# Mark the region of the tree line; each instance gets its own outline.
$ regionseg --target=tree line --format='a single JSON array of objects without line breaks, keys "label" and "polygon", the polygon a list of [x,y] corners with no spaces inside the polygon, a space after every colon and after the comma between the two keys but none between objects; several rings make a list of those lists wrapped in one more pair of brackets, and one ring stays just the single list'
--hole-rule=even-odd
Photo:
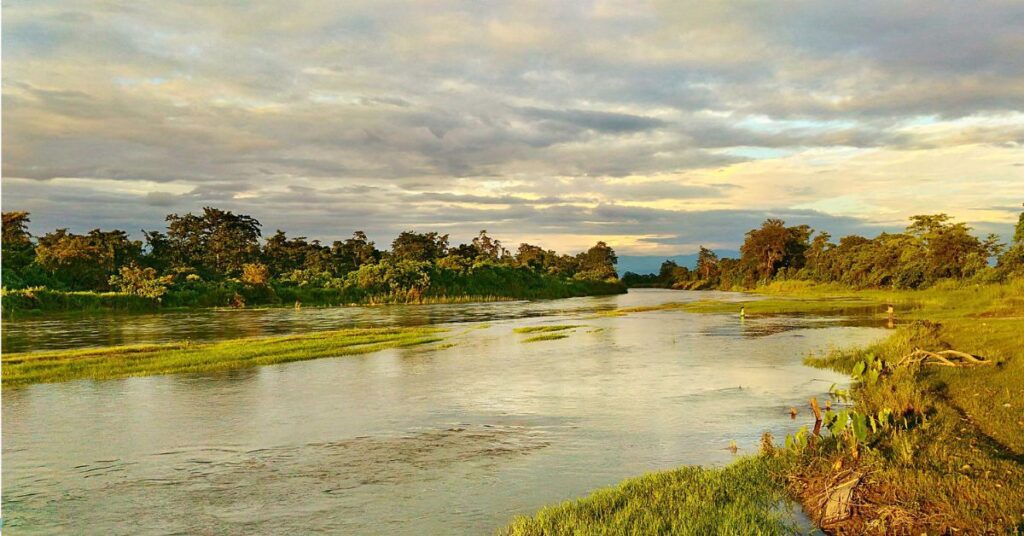
[{"label": "tree line", "polygon": [[816,232],[807,225],[788,226],[781,219],[768,219],[761,226],[746,233],[738,258],[719,258],[714,251],[701,246],[695,268],[680,266],[672,261],[664,261],[658,274],[640,275],[628,272],[622,276],[626,286],[644,286],[686,289],[735,289],[749,288],[775,280],[792,279],[837,283],[856,288],[885,288],[914,289],[926,287],[942,280],[963,280],[996,281],[1024,275],[1024,213],[1021,213],[1010,245],[1002,243],[995,234],[980,238],[972,234],[970,227],[943,214],[913,216],[903,233],[880,233],[875,239],[851,234],[834,242],[829,232]]},{"label": "tree line", "polygon": [[264,238],[261,223],[253,217],[207,206],[199,214],[169,214],[165,230],[143,231],[143,240],[132,239],[126,231],[96,229],[80,235],[61,228],[37,237],[29,232],[30,214],[26,212],[3,212],[2,281],[5,289],[45,289],[61,291],[112,291],[156,299],[176,297],[179,305],[226,305],[240,301],[275,302],[302,295],[297,289],[330,289],[337,300],[384,296],[406,301],[429,296],[487,295],[517,297],[548,297],[548,293],[578,295],[593,291],[622,291],[615,268],[617,256],[604,241],[577,255],[562,254],[523,242],[513,253],[484,230],[468,244],[452,245],[447,233],[404,231],[393,240],[389,250],[378,249],[363,231],[356,231],[350,238],[327,244],[301,236],[290,237],[281,229]]}]

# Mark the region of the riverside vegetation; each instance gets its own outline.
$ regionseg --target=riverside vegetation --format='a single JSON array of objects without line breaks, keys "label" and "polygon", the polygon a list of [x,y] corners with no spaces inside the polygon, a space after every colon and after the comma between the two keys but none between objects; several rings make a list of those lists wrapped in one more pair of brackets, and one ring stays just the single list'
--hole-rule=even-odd
[{"label": "riverside vegetation", "polygon": [[[678,288],[745,288],[760,293],[764,299],[730,303],[704,302],[658,306],[709,314],[730,313],[744,306],[748,314],[840,313],[847,310],[872,311],[884,318],[886,306],[894,305],[900,326],[888,340],[870,348],[845,350],[807,358],[807,364],[849,372],[855,380],[850,390],[833,390],[820,435],[803,429],[779,446],[766,436],[761,453],[720,469],[691,467],[650,474],[514,521],[502,531],[511,534],[724,533],[784,533],[792,529],[793,519],[780,504],[788,499],[799,502],[814,521],[831,533],[949,533],[959,531],[1010,533],[1024,531],[1024,357],[1024,214],[1009,245],[971,236],[968,228],[939,215],[915,217],[906,233],[867,239],[846,237],[836,245],[823,233],[811,240],[811,230],[772,220],[747,235],[740,260],[718,259],[704,249],[697,269],[671,281]],[[443,336],[434,330],[365,330],[253,340],[247,339],[192,347],[186,344],[4,355],[4,385],[191,371],[210,371],[435,342]],[[575,272],[557,275],[562,282],[589,281],[614,286],[614,252],[602,244],[577,257],[542,256],[540,268],[557,259],[576,263]],[[397,240],[388,254],[345,275],[345,281],[359,282],[359,272],[384,273],[404,262],[423,262],[441,269],[462,256],[445,245],[445,255],[426,262],[404,259],[406,239]],[[961,366],[935,366],[907,359],[916,350],[961,352],[980,362]],[[473,261],[470,270],[493,266],[538,272],[522,248],[516,257],[503,253]],[[546,326],[522,335],[539,340],[561,336],[577,326]],[[267,265],[248,268],[238,265],[240,279],[216,284],[247,284],[243,280],[274,273]],[[27,270],[41,270],[38,249],[50,241],[26,239],[37,259],[22,265]],[[428,234],[412,240],[419,247],[435,247],[447,241]],[[850,505],[836,512],[834,496],[846,488]],[[487,251],[489,238],[483,232],[470,251]],[[398,287],[403,294],[430,295],[426,287]],[[5,214],[4,247],[8,248],[8,219]],[[637,308],[615,311],[622,314],[657,308]],[[115,273],[107,284],[120,284]]]},{"label": "riverside vegetation", "polygon": [[[709,314],[732,313],[745,306],[749,315],[823,313],[839,303],[874,308],[883,319],[886,304],[896,304],[900,324],[889,339],[868,348],[837,350],[822,356],[808,356],[806,364],[849,372],[855,379],[851,390],[833,390],[820,435],[814,435],[807,426],[777,447],[769,436],[763,441],[761,455],[743,457],[723,469],[690,467],[646,475],[515,520],[499,533],[516,535],[657,533],[786,534],[794,532],[794,520],[780,504],[797,501],[813,521],[830,533],[946,534],[951,533],[1019,533],[1024,527],[1024,374],[1024,278],[1015,278],[1007,282],[982,284],[948,282],[923,290],[854,290],[808,282],[775,283],[755,290],[768,298],[743,302],[702,302],[663,306]],[[935,366],[904,361],[915,348],[936,351],[954,349],[976,357],[984,363],[969,366]],[[829,499],[840,484],[852,482],[849,511],[833,520],[827,514]]]},{"label": "riverside vegetation", "polygon": [[3,354],[3,387],[16,387],[34,383],[47,383],[87,379],[95,380],[179,373],[206,373],[319,358],[364,354],[386,349],[423,345],[443,340],[445,329],[420,327],[416,328],[365,328],[276,337],[236,339],[204,344],[178,343]]},{"label": "riverside vegetation", "polygon": [[359,230],[351,238],[328,245],[301,237],[289,237],[281,230],[262,241],[261,223],[254,218],[208,207],[200,214],[168,215],[166,231],[144,231],[144,241],[132,240],[125,231],[96,229],[82,235],[59,229],[36,238],[28,231],[29,213],[22,212],[3,213],[3,312],[6,317],[19,312],[98,311],[106,310],[138,312],[172,308],[291,304],[322,305],[389,303],[422,303],[551,298],[621,293],[626,291],[617,278],[615,251],[602,242],[577,255],[562,255],[525,242],[513,253],[483,231],[469,244],[451,245],[447,234],[402,232],[387,251],[380,250]]},{"label": "riverside vegetation", "polygon": [[[624,280],[633,285],[685,288],[753,288],[763,299],[729,303],[708,301],[615,311],[619,314],[660,309],[678,309],[707,314],[736,313],[743,307],[747,314],[828,314],[854,310],[874,312],[883,319],[892,305],[899,323],[892,337],[868,348],[839,350],[805,359],[806,364],[850,373],[854,380],[850,390],[833,389],[817,435],[806,426],[778,446],[766,435],[759,455],[743,457],[723,469],[690,467],[645,475],[515,520],[498,533],[511,535],[660,533],[701,534],[783,534],[795,532],[794,520],[780,504],[795,500],[818,526],[831,534],[878,534],[1023,533],[1024,529],[1024,242],[1024,214],[1009,247],[970,236],[966,227],[941,216],[915,218],[907,233],[868,239],[846,237],[834,246],[824,234],[811,243],[806,227],[788,228],[775,220],[748,234],[740,260],[720,260],[703,247],[696,271],[665,264],[658,276],[624,275]],[[962,354],[971,358],[947,363],[908,359],[918,352]]]}]

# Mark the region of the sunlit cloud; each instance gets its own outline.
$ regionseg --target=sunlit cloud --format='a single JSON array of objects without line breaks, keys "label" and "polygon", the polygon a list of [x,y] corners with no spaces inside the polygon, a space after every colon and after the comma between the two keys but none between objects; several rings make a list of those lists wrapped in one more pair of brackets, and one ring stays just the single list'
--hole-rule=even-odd
[{"label": "sunlit cloud", "polygon": [[578,249],[602,237],[626,253],[686,254],[702,243],[733,250],[748,228],[773,215],[838,233],[900,229],[911,214],[944,211],[969,222],[980,231],[1007,233],[1024,196],[1024,4],[982,1],[966,8],[952,4],[867,2],[583,2],[549,3],[404,2],[194,3],[33,0],[5,4],[3,22],[3,207],[33,212],[33,229],[115,227],[133,231],[162,227],[164,214],[212,205],[253,214],[266,226],[330,241],[362,228],[383,243],[403,229],[441,229],[460,242],[485,228],[509,242],[528,241],[559,249]]}]

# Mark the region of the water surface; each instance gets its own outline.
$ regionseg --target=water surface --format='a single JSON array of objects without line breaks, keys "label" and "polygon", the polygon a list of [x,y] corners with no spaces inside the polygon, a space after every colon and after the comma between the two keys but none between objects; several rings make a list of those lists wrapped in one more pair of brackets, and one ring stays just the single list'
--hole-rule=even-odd
[{"label": "water surface", "polygon": [[[868,319],[809,317],[738,318],[734,315],[698,315],[677,311],[658,311],[621,316],[593,315],[602,309],[708,297],[704,294],[649,290],[621,296],[558,301],[424,307],[421,314],[428,322],[449,322],[454,346],[423,347],[262,367],[219,374],[169,376],[31,386],[3,392],[3,512],[9,534],[308,533],[388,534],[489,533],[515,516],[648,471],[686,464],[723,464],[735,456],[725,448],[735,439],[742,453],[753,452],[763,430],[780,438],[808,420],[807,410],[794,422],[787,413],[790,406],[804,407],[809,396],[823,396],[832,383],[846,381],[841,375],[803,367],[800,358],[810,352],[871,342],[885,334]],[[259,314],[288,319],[292,331],[306,321],[323,330],[368,314],[370,325],[406,323],[419,309],[273,310]],[[580,325],[562,340],[527,342],[515,327],[569,323]]]}]

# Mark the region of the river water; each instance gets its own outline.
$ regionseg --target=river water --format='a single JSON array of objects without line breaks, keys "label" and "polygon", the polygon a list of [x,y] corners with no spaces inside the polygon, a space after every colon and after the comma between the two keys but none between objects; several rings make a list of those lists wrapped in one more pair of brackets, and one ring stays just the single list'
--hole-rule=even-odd
[{"label": "river water", "polygon": [[[138,342],[256,335],[347,326],[441,324],[452,329],[446,344],[200,375],[182,375],[40,385],[3,391],[3,518],[7,534],[204,534],[309,533],[382,534],[490,533],[513,517],[649,471],[689,464],[721,465],[735,457],[726,447],[735,439],[740,454],[754,452],[762,431],[781,438],[808,421],[808,411],[791,421],[788,407],[805,408],[809,396],[823,396],[833,382],[845,383],[844,376],[802,366],[804,354],[877,341],[886,332],[866,317],[752,317],[742,321],[735,315],[699,315],[676,311],[651,311],[618,316],[593,314],[615,308],[738,295],[642,289],[620,296],[551,301],[455,305],[181,313],[102,320],[52,320],[47,333],[29,334],[41,321],[4,322],[4,351]],[[565,339],[528,342],[514,327],[577,324]]]}]

